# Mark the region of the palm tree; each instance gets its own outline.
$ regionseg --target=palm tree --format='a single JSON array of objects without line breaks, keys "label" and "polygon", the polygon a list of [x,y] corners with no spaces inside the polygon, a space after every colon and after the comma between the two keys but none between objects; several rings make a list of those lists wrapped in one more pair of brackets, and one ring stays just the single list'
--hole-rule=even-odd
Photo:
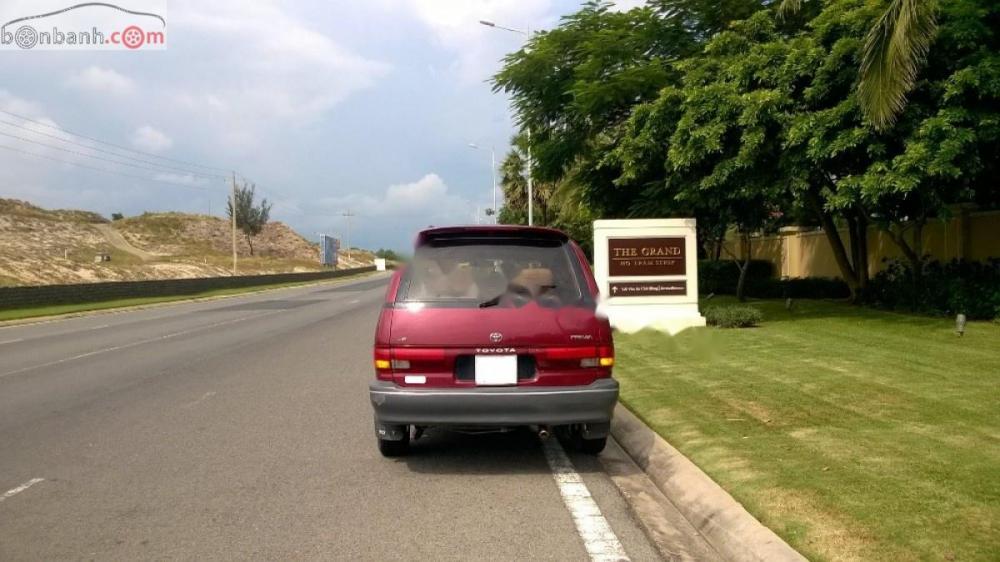
[{"label": "palm tree", "polygon": [[[906,104],[906,95],[914,85],[920,64],[926,55],[936,30],[936,0],[890,0],[889,5],[874,26],[868,32],[863,50],[858,88],[858,98],[861,109],[877,130],[884,130],[892,125]],[[780,14],[795,13],[801,8],[801,0],[782,0],[778,9]]]}]

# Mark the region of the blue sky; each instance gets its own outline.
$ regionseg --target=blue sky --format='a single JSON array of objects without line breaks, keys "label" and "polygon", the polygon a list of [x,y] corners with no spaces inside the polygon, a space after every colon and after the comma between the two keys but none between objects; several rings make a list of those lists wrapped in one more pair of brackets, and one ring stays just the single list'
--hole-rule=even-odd
[{"label": "blue sky", "polygon": [[[255,182],[275,204],[271,215],[313,239],[317,233],[346,234],[345,210],[356,212],[351,245],[407,249],[415,231],[428,224],[475,223],[477,206],[484,209],[492,202],[489,152],[472,150],[467,144],[494,145],[501,159],[513,129],[507,98],[492,93],[486,81],[498,68],[502,55],[519,47],[523,37],[477,24],[483,18],[517,28],[545,29],[578,7],[579,2],[559,0],[383,0],[343,2],[268,2],[171,0],[167,13],[169,44],[165,51],[106,52],[0,51],[0,109],[149,153],[235,170]],[[0,197],[22,198],[46,207],[83,208],[104,213],[173,210],[221,214],[227,188],[220,180],[160,176],[166,183],[110,175],[4,150],[0,152]],[[0,144],[88,163],[91,159],[1,136]],[[124,172],[153,177],[155,173],[118,167]],[[0,132],[32,134],[0,124]]]}]

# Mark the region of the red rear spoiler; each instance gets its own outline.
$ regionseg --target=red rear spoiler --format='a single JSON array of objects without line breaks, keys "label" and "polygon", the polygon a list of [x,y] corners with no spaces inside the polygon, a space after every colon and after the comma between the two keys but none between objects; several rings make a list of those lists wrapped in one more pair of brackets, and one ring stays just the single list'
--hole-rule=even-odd
[{"label": "red rear spoiler", "polygon": [[459,226],[430,228],[419,232],[416,237],[415,246],[420,246],[434,240],[454,238],[497,237],[556,240],[562,242],[569,242],[569,237],[561,231],[552,228],[514,225],[489,225],[487,226]]}]

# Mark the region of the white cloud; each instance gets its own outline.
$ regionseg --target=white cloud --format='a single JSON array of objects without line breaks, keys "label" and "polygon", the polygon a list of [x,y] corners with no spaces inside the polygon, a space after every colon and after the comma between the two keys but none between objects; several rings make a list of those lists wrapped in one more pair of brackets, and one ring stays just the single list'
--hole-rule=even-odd
[{"label": "white cloud", "polygon": [[97,93],[103,93],[120,96],[132,93],[135,89],[134,81],[130,78],[119,73],[112,69],[92,65],[75,74],[68,79],[67,84],[77,89]]},{"label": "white cloud", "polygon": [[[0,113],[0,131],[6,136],[0,136],[6,146],[13,146],[17,151],[3,150],[0,158],[22,161],[29,169],[40,160],[27,156],[32,154],[73,161],[81,160],[80,156],[54,147],[51,145],[62,146],[57,142],[53,143],[53,137],[71,140],[75,138],[60,131],[56,122],[48,116],[39,103],[16,96],[4,89],[0,89],[0,110],[11,113]],[[38,174],[26,172],[26,177],[34,177]],[[5,135],[15,135],[17,139]],[[0,159],[0,167],[4,161]],[[89,142],[83,141],[86,146]]]},{"label": "white cloud", "polygon": [[208,179],[204,177],[195,176],[191,174],[159,173],[154,176],[154,180],[195,187],[208,185],[209,183]]},{"label": "white cloud", "polygon": [[350,209],[361,216],[384,218],[411,218],[421,223],[467,223],[473,208],[471,203],[465,198],[450,193],[448,187],[441,177],[434,173],[430,173],[413,182],[391,185],[380,195],[350,195],[343,197],[326,198],[320,201],[320,206],[333,211],[342,211]]},{"label": "white cloud", "polygon": [[151,152],[159,152],[169,149],[173,144],[173,140],[162,132],[149,125],[145,125],[138,128],[133,134],[131,141],[133,146],[139,149]]},{"label": "white cloud", "polygon": [[35,102],[21,98],[4,89],[0,88],[0,109],[14,113],[26,117],[37,119],[47,119],[52,124],[50,119],[44,116],[41,105]]},{"label": "white cloud", "polygon": [[455,67],[460,77],[469,82],[480,81],[492,75],[498,67],[500,58],[506,53],[515,49],[526,40],[525,36],[512,32],[480,25],[480,20],[487,20],[503,26],[524,31],[531,31],[544,28],[552,24],[552,0],[406,0],[406,4],[419,21],[429,28],[439,44],[453,51],[456,56]]},{"label": "white cloud", "polygon": [[285,11],[286,5],[274,2],[253,2],[227,0],[218,2],[189,2],[177,11],[176,25],[197,36],[200,49],[213,54],[212,73],[202,73],[197,84],[186,82],[180,87],[173,88],[173,100],[182,107],[220,115],[234,138],[253,135],[244,132],[263,122],[292,120],[299,123],[310,122],[353,94],[373,86],[391,68],[387,64],[366,58],[343,47],[326,34],[295,18]]}]

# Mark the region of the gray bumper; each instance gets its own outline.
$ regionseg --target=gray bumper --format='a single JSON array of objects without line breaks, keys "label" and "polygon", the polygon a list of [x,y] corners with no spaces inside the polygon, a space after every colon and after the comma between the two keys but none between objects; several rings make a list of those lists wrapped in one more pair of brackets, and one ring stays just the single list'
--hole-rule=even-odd
[{"label": "gray bumper", "polygon": [[618,397],[619,384],[612,378],[598,380],[588,386],[558,387],[543,387],[521,386],[517,387],[423,388],[401,387],[389,381],[375,381],[370,384],[370,397],[378,422],[385,424],[496,426],[539,425],[558,425],[584,423],[609,423]]}]

